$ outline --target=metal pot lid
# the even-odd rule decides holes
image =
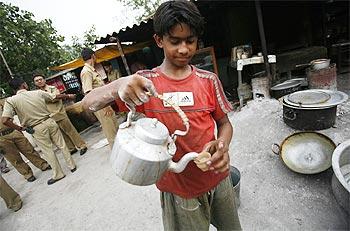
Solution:
[[[331,167],[332,163],[332,154],[336,146],[332,140],[326,136],[320,133],[314,132],[300,132],[291,135],[284,140],[281,146],[281,157],[284,163],[292,170],[299,173],[306,174],[313,174],[321,172]]]
[[[301,91],[293,93],[288,95],[288,100],[292,103],[299,105],[313,105],[323,103],[330,99],[331,97],[330,95],[321,91],[305,90],[307,91]]]
[[[162,123],[156,119],[154,118],[142,118],[136,121],[135,130],[135,136],[144,141],[151,144],[155,144],[157,145],[164,144],[168,139],[169,133],[167,127]]]
[[[348,95],[340,91],[327,90],[321,89],[310,89],[312,90],[307,90],[295,92],[284,97],[285,103],[289,104],[289,105],[307,108],[317,108],[330,107],[335,106],[344,102],[348,99]]]
[[[300,86],[301,82],[300,81],[296,81],[288,80],[290,81],[286,81],[276,85],[272,87],[271,86],[271,90],[284,90],[286,89],[295,87]]]
[[[293,81],[299,81],[301,83],[300,86],[308,86],[308,83],[307,78],[303,78],[301,77],[299,78],[295,78],[288,80],[284,81],[286,82]]]
[[[306,109],[306,111],[309,110],[326,109],[334,107],[335,107],[337,106],[317,107],[303,107],[291,105],[285,102],[285,99],[282,100],[282,105],[288,108],[297,109],[305,111]]]

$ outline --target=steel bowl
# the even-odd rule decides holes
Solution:
[[[331,167],[332,163],[332,154],[336,146],[332,140],[328,137],[320,133],[314,132],[299,132],[291,135],[286,138],[281,144],[282,145],[273,144],[272,151],[276,154],[280,156],[284,164],[290,169],[295,172],[303,174],[314,174],[319,173],[326,170]]]

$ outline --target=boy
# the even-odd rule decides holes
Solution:
[[[229,176],[229,157],[228,150],[232,135],[232,127],[226,114],[232,109],[224,94],[219,80],[216,75],[210,72],[198,69],[188,64],[196,51],[198,38],[202,33],[204,21],[195,5],[187,1],[170,1],[162,4],[157,10],[154,16],[154,38],[158,46],[164,50],[164,60],[162,64],[152,70],[140,71],[133,75],[115,81],[101,88],[94,90],[83,99],[83,106],[92,110],[97,110],[116,98],[118,102],[119,109],[125,108],[122,101],[130,105],[138,105],[137,110],[144,113],[148,117],[154,117],[166,125],[170,133],[177,129],[183,128],[181,120],[177,114],[172,108],[165,105],[158,99],[154,97],[149,98],[146,92],[155,94],[160,93],[167,97],[172,97],[173,102],[179,105],[189,118],[190,124],[189,133],[184,137],[179,136],[176,141],[177,151],[172,160],[177,161],[186,153],[192,151],[197,152],[208,151],[213,155],[207,163],[209,171],[203,172],[191,161],[184,171],[178,174],[167,171],[156,184],[161,193],[161,200],[164,230],[208,230],[210,223],[220,230],[240,230],[241,228],[234,199],[234,193]],[[218,128],[217,140],[214,133],[215,122]]]

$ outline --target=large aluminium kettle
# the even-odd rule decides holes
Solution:
[[[185,154],[177,164],[171,160],[176,151],[175,141],[177,136],[182,136],[186,135],[189,129],[189,122],[187,117],[180,107],[164,99],[162,95],[155,96],[171,105],[180,116],[186,128],[185,131],[176,130],[170,137],[167,127],[155,118],[142,118],[136,121],[131,121],[135,112],[134,108],[127,105],[130,110],[128,114],[126,122],[120,124],[112,150],[111,159],[112,166],[118,176],[123,180],[131,184],[143,186],[154,184],[162,175],[167,170],[178,173],[182,172],[190,161],[197,157],[198,153],[192,152]]]

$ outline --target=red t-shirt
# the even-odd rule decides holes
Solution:
[[[184,136],[178,136],[176,140],[177,151],[172,160],[176,162],[185,154],[189,152],[201,152],[205,144],[215,139],[214,133],[215,125],[215,120],[219,120],[232,110],[231,104],[227,100],[225,96],[220,82],[217,76],[213,73],[192,67],[192,71],[190,75],[184,79],[180,80],[175,80],[168,77],[158,69],[138,71],[139,74],[151,80],[159,94],[169,93],[175,95],[184,106],[179,105],[189,119],[190,127],[188,134]],[[175,173],[167,171],[156,184],[157,188],[161,191],[170,192],[185,198],[193,198],[199,196],[215,187],[218,183],[228,175],[228,171],[223,173],[215,174],[213,170],[204,172],[198,168],[194,162],[190,161],[184,171],[180,173]],[[179,116],[172,107],[165,107],[160,99],[151,96],[150,101],[137,108],[137,111],[144,113],[147,117],[156,118],[168,127],[170,135],[176,130],[186,130]],[[120,110],[124,111],[128,110],[122,101],[116,100]]]

